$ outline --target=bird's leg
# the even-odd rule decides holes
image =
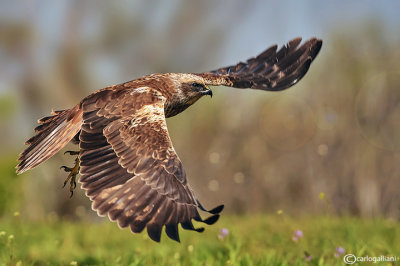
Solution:
[[[63,187],[68,183],[69,180],[70,184],[70,190],[71,194],[70,197],[74,196],[73,195],[73,192],[76,187],[76,177],[79,172],[80,168],[80,161],[78,156],[77,156],[75,160],[75,164],[74,167],[71,168],[66,166],[61,166],[60,169],[64,169],[64,171],[69,172],[70,172],[65,181]],[[77,155],[79,154],[79,151],[67,151],[63,154],[69,153],[71,155]]]

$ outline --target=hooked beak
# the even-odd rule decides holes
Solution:
[[[207,86],[205,86],[207,90],[203,91],[202,94],[205,95],[209,95],[212,99],[213,94],[212,90],[208,87],[210,86],[205,85]]]

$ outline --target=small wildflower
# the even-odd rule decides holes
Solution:
[[[174,254],[174,257],[177,261],[180,257],[180,254],[181,253],[177,252]]]
[[[312,259],[311,253],[310,255],[307,251],[304,251],[304,259],[307,261],[311,261]]]
[[[296,242],[303,237],[303,232],[300,230],[295,230],[292,237],[292,240]]]
[[[6,235],[6,232],[5,231],[1,231],[0,233],[0,237],[2,237]]]
[[[341,255],[345,253],[345,249],[343,247],[339,246],[338,246],[335,251],[335,255],[336,257],[340,257]]]
[[[71,260],[70,265],[75,266],[79,265],[78,264],[77,261],[72,261]]]
[[[220,229],[219,233],[218,238],[222,240],[229,235],[229,230],[227,228],[224,228]]]
[[[191,252],[189,253],[193,252],[194,248],[193,245],[189,245],[188,248],[187,246],[188,252]]]
[[[323,201],[327,200],[326,199],[325,193],[324,192],[320,192],[319,195],[319,199]]]
[[[283,210],[279,209],[277,212],[278,215],[282,215],[283,214]]]
[[[15,216],[13,217],[17,217],[21,214],[17,211],[15,211],[13,215]]]
[[[295,236],[299,238],[302,238],[303,236],[303,232],[300,230],[295,230],[294,233]]]
[[[142,253],[140,248],[136,248],[135,251],[135,252],[139,257],[141,254]]]
[[[10,246],[13,242],[14,238],[14,234],[13,236],[12,234],[8,236],[8,243],[6,243]]]

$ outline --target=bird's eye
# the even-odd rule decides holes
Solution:
[[[202,84],[194,82],[193,84],[192,82],[192,86],[194,87],[201,88],[204,86]]]

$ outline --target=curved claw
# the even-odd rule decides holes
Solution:
[[[71,155],[77,155],[81,152],[77,151],[72,151],[68,150],[70,151],[66,151],[65,150],[64,155],[68,153]]]
[[[68,178],[69,179],[68,177],[64,182],[63,187],[63,189],[68,182]]]
[[[61,166],[60,169],[62,169],[66,172],[71,172],[72,170],[72,168],[65,166]]]

